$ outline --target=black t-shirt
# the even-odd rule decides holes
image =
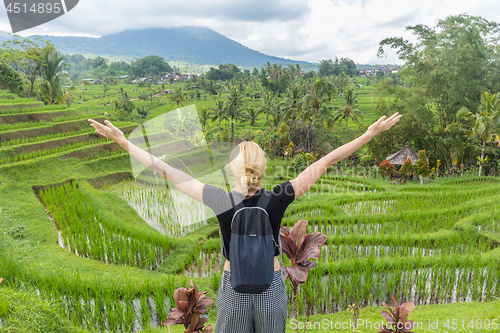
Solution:
[[[218,219],[224,244],[224,257],[229,259],[229,249],[231,230],[231,222],[235,211],[230,201],[229,194],[226,190],[208,184],[204,184],[202,202],[213,210]],[[295,193],[292,185],[289,180],[276,186],[269,192],[273,192],[266,209],[272,226],[273,235],[277,245],[278,243],[279,232],[282,218],[286,209],[293,201],[295,197]],[[246,196],[236,191],[232,191],[236,206],[242,200],[244,207],[252,207],[256,206],[264,187],[255,192],[252,196]],[[279,255],[279,249],[275,248],[274,256]]]

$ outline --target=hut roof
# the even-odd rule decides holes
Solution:
[[[398,165],[402,165],[406,159],[410,158],[412,162],[412,165],[415,165],[417,160],[418,160],[418,153],[411,148],[410,149],[409,144],[410,143],[406,142],[406,146],[402,149],[388,156],[387,156],[386,160],[388,160],[391,164]]]

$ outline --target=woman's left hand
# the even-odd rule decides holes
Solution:
[[[110,121],[106,120],[103,122],[107,125],[104,125],[92,119],[87,120],[91,123],[90,126],[94,127],[96,132],[116,142],[121,145],[126,141],[127,141],[122,131],[113,125]]]

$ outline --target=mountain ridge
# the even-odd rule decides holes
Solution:
[[[215,65],[231,63],[241,66],[252,66],[263,65],[268,62],[282,64],[282,65],[297,64],[308,66],[314,64],[303,61],[296,61],[269,55],[253,50],[207,27],[184,26],[178,27],[164,28],[128,29],[112,34],[107,34],[97,38],[93,37],[69,36],[58,36],[40,35],[42,39],[51,41],[59,52],[66,54],[81,54],[87,56],[101,56],[111,58],[119,57],[126,61],[131,61],[149,55],[155,55],[163,57],[167,62],[172,61],[186,62],[201,65]]]

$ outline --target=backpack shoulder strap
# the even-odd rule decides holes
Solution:
[[[265,188],[261,188],[262,192],[256,205],[258,207],[262,207],[260,208],[266,209],[273,193],[270,191],[266,191]]]
[[[235,205],[234,195],[231,190],[228,194],[231,202],[232,207],[234,208],[235,212],[240,209],[245,207],[244,206],[244,205],[242,201],[241,201],[236,204]]]

